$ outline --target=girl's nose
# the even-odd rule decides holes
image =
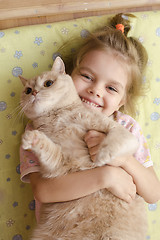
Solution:
[[[93,95],[98,97],[99,98],[103,97],[102,96],[102,92],[100,90],[96,89],[88,89],[88,93],[89,93]]]

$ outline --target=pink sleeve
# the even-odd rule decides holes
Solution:
[[[32,153],[34,152],[28,151],[23,149],[21,145],[20,147],[20,166],[21,180],[24,182],[28,182],[29,184],[29,173],[38,172],[40,171],[40,166],[38,158]],[[33,129],[31,125],[32,124],[28,124],[26,128],[26,130],[31,130]]]
[[[148,167],[153,166],[153,162],[151,161],[151,157],[149,148],[146,140],[138,123],[136,123],[132,126],[131,131],[137,138],[139,142],[139,147],[137,151],[134,156],[135,156],[136,159],[142,164],[146,167]]]
[[[124,114],[120,112],[117,112],[116,114],[116,118],[115,120],[126,128],[137,138],[139,142],[139,146],[135,154],[134,155],[137,160],[146,167],[154,166],[153,165],[153,163],[151,159],[150,151],[145,138],[142,132],[142,130],[140,126],[133,118],[128,115]]]

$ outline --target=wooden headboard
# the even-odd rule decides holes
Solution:
[[[82,0],[84,1],[70,0],[0,0],[0,30],[14,27],[28,25],[54,22],[73,19],[78,18],[89,16],[109,14],[120,12],[131,12],[153,10],[160,10],[160,0],[109,0],[111,1],[105,0]]]

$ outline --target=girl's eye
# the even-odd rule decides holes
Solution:
[[[108,89],[111,91],[118,92],[114,87],[109,86]]]
[[[89,76],[85,74],[81,74],[83,77],[89,80],[91,80],[93,79]]]
[[[55,82],[52,80],[46,80],[44,83],[44,87],[49,87]]]
[[[27,95],[31,93],[32,93],[32,88],[28,87],[25,89],[25,94],[27,94]]]

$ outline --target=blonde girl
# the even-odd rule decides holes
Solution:
[[[111,193],[129,203],[135,198],[136,193],[143,197],[146,202],[150,203],[154,203],[160,199],[160,183],[153,169],[153,164],[151,160],[149,150],[146,144],[146,141],[137,122],[127,114],[134,116],[136,111],[135,100],[142,95],[143,85],[143,76],[147,60],[147,55],[145,49],[139,41],[132,37],[126,37],[130,29],[129,15],[119,14],[112,18],[104,29],[100,30],[93,34],[90,33],[73,57],[72,63],[69,58],[64,58],[67,72],[71,74],[77,91],[84,105],[91,110],[104,113],[108,117],[112,118],[131,132],[138,138],[139,144],[139,148],[134,156],[127,156],[118,158],[114,161],[114,165],[108,165],[90,170],[73,173],[58,178],[48,179],[41,178],[39,162],[32,152],[23,151],[22,147],[20,152],[21,170],[21,180],[25,182],[30,182],[36,202],[36,212],[38,217],[40,203],[59,202],[68,201],[83,197],[106,187]],[[98,151],[101,142],[106,135],[92,130],[87,133],[84,140],[88,146],[89,152],[92,160],[94,160]],[[32,129],[32,126],[28,124],[27,129]]]

